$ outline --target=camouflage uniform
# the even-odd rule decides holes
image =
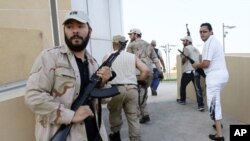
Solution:
[[[150,85],[152,81],[153,77],[153,63],[155,63],[159,62],[157,55],[151,45],[145,41],[141,39],[137,38],[137,39],[129,44],[127,48],[127,51],[132,53],[136,55],[139,59],[147,65],[151,73],[146,81],[147,81],[147,83],[144,89],[138,89],[140,90],[139,97],[139,106],[140,112],[142,117],[146,116],[150,115],[149,114],[146,103],[148,95],[147,93],[147,89]]]
[[[51,139],[51,138],[59,128],[61,124],[70,124],[75,112],[69,109],[73,102],[79,95],[81,82],[79,70],[76,61],[74,54],[65,46],[61,46],[56,48],[48,49],[44,50],[37,59],[32,68],[30,75],[28,79],[25,100],[26,103],[29,107],[35,114],[36,120],[36,126],[35,133],[36,141],[47,141]],[[67,139],[67,141],[87,141],[87,137],[86,130],[84,122],[80,124],[73,124],[71,130]],[[103,141],[108,141],[106,131],[103,122],[98,120],[98,111],[101,110],[98,105],[100,104],[97,100],[93,100],[94,114],[95,112],[97,125],[101,122],[101,126],[96,128],[98,128]],[[89,63],[89,76],[91,76],[98,68],[97,64],[86,50],[86,55],[88,59]]]

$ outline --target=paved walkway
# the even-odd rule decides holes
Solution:
[[[180,105],[176,102],[177,86],[176,82],[165,82],[161,83],[158,89],[158,96],[149,96],[148,105],[149,108],[151,121],[146,124],[141,124],[141,129],[142,141],[211,141],[208,138],[208,134],[214,134],[215,132],[212,126],[213,123],[209,116],[207,109],[205,112],[199,112],[195,102],[187,99],[187,105]],[[226,141],[229,141],[229,124],[237,124],[241,123],[226,115],[223,115],[223,120],[222,122],[224,126],[223,131]],[[122,141],[129,141],[128,134],[128,130],[126,120],[123,115],[123,127],[121,131]],[[104,107],[103,113],[104,121],[107,128],[108,133],[110,133],[109,127],[108,116],[108,110]]]

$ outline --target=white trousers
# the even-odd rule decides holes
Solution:
[[[220,97],[221,91],[224,87],[226,84],[226,82],[222,83],[208,83],[207,86],[206,90],[207,94],[207,105],[209,110],[210,108],[213,97],[215,97],[215,120],[221,120],[222,118],[221,102]]]

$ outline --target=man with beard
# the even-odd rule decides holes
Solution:
[[[200,77],[199,73],[195,71],[190,62],[185,56],[181,56],[182,58],[182,73],[180,91],[180,99],[177,99],[177,102],[182,105],[185,105],[186,103],[186,87],[189,83],[191,81],[193,82],[194,88],[196,92],[196,96],[198,105],[198,110],[202,112],[204,111],[204,107],[202,91],[200,83]],[[183,49],[184,54],[192,59],[197,63],[201,62],[200,61],[200,54],[199,50],[192,45],[192,38],[189,36],[186,36],[180,40],[184,43],[183,44],[184,48]]]
[[[37,141],[49,141],[51,138],[62,124],[66,124],[74,123],[67,138],[67,141],[108,141],[106,131],[100,117],[100,101],[96,99],[89,100],[88,104],[80,106],[76,111],[71,110],[71,105],[78,96],[84,93],[86,87],[89,83],[90,76],[99,68],[94,58],[90,55],[86,49],[92,30],[90,26],[88,17],[83,11],[71,11],[66,14],[64,22],[63,21],[66,46],[64,45],[49,49],[44,50],[39,56],[33,66],[27,83],[27,88],[25,98],[26,103],[36,116],[36,131],[35,135]],[[110,78],[111,74],[110,68],[104,67],[97,71],[97,75],[102,78],[99,87],[103,87]]]
[[[127,52],[129,52],[135,54],[141,61],[147,65],[150,71],[149,76],[145,81],[138,81],[139,85],[139,107],[141,119],[140,118],[140,123],[142,123],[142,124],[150,121],[149,113],[148,110],[146,102],[147,102],[148,94],[147,90],[151,83],[153,79],[153,64],[155,64],[159,72],[159,73],[163,73],[161,69],[161,67],[156,52],[155,52],[153,47],[147,42],[141,39],[142,34],[140,30],[136,28],[134,28],[130,30],[128,34],[131,40],[127,48]]]

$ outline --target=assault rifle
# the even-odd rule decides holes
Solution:
[[[104,66],[106,66],[111,67],[111,66],[113,62],[120,53],[123,48],[120,48],[118,51],[110,55],[108,59],[104,62],[103,63],[93,75],[91,76],[90,81],[83,94],[80,94],[77,98],[73,103],[70,109],[76,111],[81,105],[85,105],[89,102],[89,98],[105,98],[112,97],[118,94],[119,94],[118,88],[114,86],[107,88],[100,89],[96,88],[99,84],[101,82],[101,78],[98,76],[97,75],[97,71],[103,67]],[[60,126],[60,127],[50,141],[66,141],[68,135],[70,131],[73,124],[74,123],[71,123],[67,125],[64,124]],[[126,43],[120,43],[124,48],[126,45]]]
[[[201,76],[205,78],[206,76],[206,74],[205,74],[203,69],[199,68],[198,67],[195,71],[199,73]],[[194,64],[196,62],[188,56],[185,55],[183,51],[182,53],[182,51],[178,49],[179,52],[190,61],[191,64]]]
[[[188,34],[186,35],[191,37],[191,35],[188,28],[188,24],[186,24],[187,33]]]

